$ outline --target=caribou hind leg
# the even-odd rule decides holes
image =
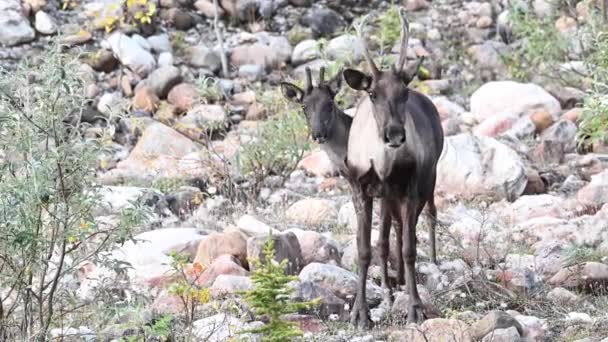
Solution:
[[[405,262],[406,280],[409,297],[407,319],[407,323],[421,323],[424,319],[423,304],[418,292],[416,282],[415,264],[416,258],[416,226],[418,217],[425,203],[421,204],[414,200],[405,200],[401,205],[401,215],[403,222],[405,222],[402,238],[404,241],[403,251]]]
[[[427,210],[427,215],[430,221],[429,229],[428,234],[429,232],[430,256],[430,261],[435,264],[438,264],[437,260],[436,251],[436,234],[437,214],[437,210],[434,201],[434,196],[431,196],[427,203],[426,212]]]
[[[354,305],[351,314],[351,324],[358,326],[361,329],[366,329],[370,327],[369,312],[366,297],[366,285],[369,266],[371,262],[371,227],[373,203],[373,198],[367,196],[361,187],[355,184],[352,188],[353,194],[353,201],[356,210],[358,227],[357,230],[357,241],[359,264],[357,293]]]

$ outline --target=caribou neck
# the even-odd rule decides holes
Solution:
[[[348,142],[349,134],[353,119],[341,110],[336,107],[336,118],[332,127],[332,130],[330,134],[331,138],[326,143],[321,144],[321,148],[327,153],[330,159],[341,171],[345,168],[344,161],[347,155]]]

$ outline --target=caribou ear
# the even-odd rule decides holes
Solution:
[[[367,90],[371,87],[372,81],[372,77],[368,76],[362,72],[354,69],[345,69],[342,73],[345,80],[348,85],[352,88],[356,90]]]
[[[303,99],[304,95],[304,93],[302,89],[295,85],[287,82],[281,82],[280,86],[284,97],[289,100],[294,102],[301,103]]]
[[[342,83],[343,76],[342,75],[342,70],[340,70],[327,84],[333,94],[337,94],[340,90]]]

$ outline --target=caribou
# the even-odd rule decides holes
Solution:
[[[289,100],[300,105],[307,120],[308,128],[312,137],[328,155],[331,161],[338,169],[340,174],[346,178],[348,172],[344,162],[347,154],[348,138],[352,122],[352,118],[346,114],[336,105],[334,100],[341,87],[343,73],[339,72],[328,82],[324,81],[325,68],[321,67],[319,73],[319,79],[317,86],[313,86],[310,68],[305,68],[305,78],[304,89],[288,82],[281,82],[281,89],[284,97]],[[394,224],[397,237],[401,236],[402,225],[401,218],[386,199],[381,198],[380,209],[380,237],[378,243],[379,248],[382,274],[381,284],[386,295],[384,299],[389,305],[391,300],[392,287],[388,275],[389,240],[391,224]],[[401,238],[397,238],[397,266],[397,280],[396,285],[405,285]],[[433,240],[431,254],[431,261],[436,263]],[[430,238],[434,239],[434,235],[429,230]],[[432,211],[427,210],[427,215],[431,215]],[[419,68],[420,62],[415,71]],[[352,187],[353,183],[349,181]]]
[[[334,100],[341,87],[342,79],[342,71],[338,72],[328,83],[324,81],[325,68],[321,67],[319,73],[319,80],[316,88],[312,83],[311,70],[307,67],[305,71],[305,79],[304,90],[291,83],[281,82],[281,89],[284,97],[293,102],[300,104],[306,117],[309,130],[312,137],[328,155],[331,161],[337,168],[341,176],[347,178],[348,173],[345,162],[347,154],[348,138],[352,122],[352,118],[346,114],[336,105]],[[392,218],[399,220],[399,216],[392,216],[386,203],[381,201],[380,219],[381,223],[380,230],[379,246],[382,272],[381,286],[385,291],[385,301],[390,304],[392,288],[389,281],[388,274],[389,237]],[[398,257],[398,266],[397,285],[405,284],[403,258],[401,252],[400,239],[398,239],[397,253]],[[401,224],[397,223],[396,228],[397,236],[400,235]],[[349,179],[349,183],[352,189],[353,182]]]
[[[437,164],[443,149],[443,132],[437,109],[428,97],[407,87],[414,76],[404,69],[409,37],[409,25],[404,8],[399,7],[401,26],[400,56],[397,63],[389,70],[382,71],[374,64],[361,30],[368,17],[363,18],[356,31],[362,43],[365,61],[372,75],[353,69],[343,69],[343,77],[348,86],[353,89],[366,92],[365,96],[358,102],[349,134],[346,160],[347,178],[351,180],[358,227],[357,236],[359,267],[357,295],[351,316],[351,323],[362,328],[369,327],[369,315],[366,297],[366,280],[371,258],[371,247],[370,243],[373,197],[381,196],[386,206],[402,225],[399,230],[406,280],[409,297],[407,323],[424,321],[424,311],[415,280],[416,242],[416,225],[423,208],[427,205],[432,219],[430,228],[432,249],[434,255],[434,235],[437,215],[434,200]]]

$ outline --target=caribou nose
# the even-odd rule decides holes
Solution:
[[[403,127],[394,125],[396,126],[390,126],[385,129],[384,141],[389,147],[396,148],[400,146],[404,143],[406,138],[405,135],[405,131]]]
[[[325,143],[327,139],[327,135],[323,133],[313,133],[313,140],[314,140],[321,144]]]

